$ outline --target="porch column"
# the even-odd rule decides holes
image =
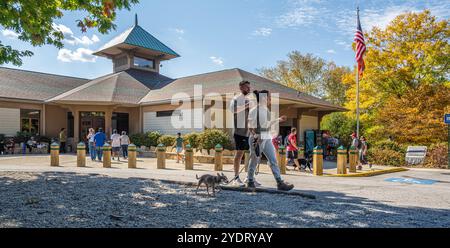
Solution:
[[[41,121],[40,130],[41,128],[40,132],[41,136],[46,136],[46,106],[47,105],[43,104],[41,113],[40,117]]]
[[[74,118],[74,143],[77,144],[81,141],[80,136],[80,111],[77,109],[73,109],[72,107],[71,111]]]
[[[112,109],[110,108],[108,108],[105,113],[105,133],[107,136],[108,137],[111,135],[112,131]]]
[[[299,144],[303,145],[303,141],[305,141],[302,139],[303,135],[300,129],[301,125],[300,127],[300,123],[302,116],[302,112],[304,112],[300,109],[297,109],[297,116],[296,123],[294,123],[294,124],[297,129],[297,136],[298,144]]]

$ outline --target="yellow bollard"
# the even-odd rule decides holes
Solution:
[[[357,149],[353,146],[351,146],[349,152],[349,172],[354,173],[356,173],[357,166],[358,160],[358,153]]]
[[[86,165],[86,145],[82,142],[80,142],[77,146],[77,167],[85,167]]]
[[[102,148],[103,152],[103,167],[106,168],[111,168],[111,149],[112,151],[110,144],[107,143],[106,142]]]
[[[244,160],[245,172],[248,172],[249,163],[250,159],[250,151],[248,150],[247,149],[244,153]]]
[[[193,170],[193,150],[190,144],[187,144],[185,147],[185,170]]]
[[[223,147],[219,144],[217,144],[215,148],[215,153],[214,164],[215,162],[214,170],[217,171],[222,171],[223,169],[223,164],[222,160],[223,154],[222,155]]]
[[[347,174],[347,167],[346,169],[347,163],[347,154],[346,149],[342,146],[338,148],[337,155],[337,174]]]
[[[157,147],[157,169],[165,169],[166,167],[166,146],[165,148],[164,144],[159,144]]]
[[[286,175],[286,155],[285,148],[282,144],[279,148],[279,163],[280,173],[284,175],[285,173]]]
[[[50,165],[54,167],[60,166],[59,165],[59,151],[60,147],[58,143],[57,144],[56,142],[51,144],[50,161]]]
[[[323,151],[320,146],[316,146],[313,150],[313,175],[318,176],[322,176],[323,174]]]
[[[132,144],[128,145],[128,168],[137,168],[137,164],[136,160],[137,154],[137,149],[136,145]]]

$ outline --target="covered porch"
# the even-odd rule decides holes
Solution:
[[[59,130],[64,127],[67,131],[68,143],[73,149],[77,143],[87,141],[86,137],[88,133],[89,128],[93,128],[97,131],[100,127],[104,130],[105,134],[109,137],[114,129],[116,129],[120,132],[125,131],[128,133],[138,133],[141,129],[140,120],[141,116],[140,111],[140,107],[136,106],[100,105],[89,105],[61,103],[54,103],[43,110],[47,120],[53,120],[50,122],[46,123],[46,129],[49,130],[48,135],[52,137],[58,137]]]

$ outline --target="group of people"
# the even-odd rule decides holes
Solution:
[[[124,130],[120,135],[116,129],[113,130],[112,134],[109,139],[107,137],[102,128],[98,128],[97,132],[92,128],[90,128],[86,138],[88,142],[89,153],[92,161],[102,161],[103,151],[103,147],[108,140],[111,142],[112,152],[112,159],[114,160],[117,158],[118,161],[120,161],[120,151],[122,151],[122,155],[124,159],[128,159],[128,146],[130,143],[130,138]]]
[[[271,102],[270,92],[266,90],[251,92],[250,82],[246,81],[239,82],[240,94],[236,95],[232,100],[229,107],[234,116],[234,141],[235,145],[234,170],[235,176],[232,181],[233,184],[240,186],[246,185],[249,188],[254,188],[260,184],[256,182],[255,177],[256,168],[259,162],[263,153],[268,161],[279,190],[288,191],[295,187],[282,179],[277,160],[275,147],[272,141],[273,133],[273,127],[278,124],[287,120],[286,116],[282,116],[274,120],[271,119],[271,114],[270,110]],[[240,166],[244,154],[248,149],[250,152],[250,157],[247,178],[244,183],[240,178]]]
[[[352,141],[351,146],[355,147],[358,150],[359,154],[359,160],[362,165],[364,165],[368,164],[367,158],[368,150],[368,144],[366,138],[363,136],[362,136],[358,139],[357,135],[356,133],[352,133],[351,138],[352,136]],[[362,167],[363,166],[359,165],[359,169],[362,169]],[[370,163],[369,165],[371,167],[372,167]]]

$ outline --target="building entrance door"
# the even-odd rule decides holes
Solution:
[[[96,132],[97,132],[99,128],[101,128],[105,131],[105,113],[103,112],[80,112],[80,140],[84,141],[88,141],[86,137],[89,131],[89,128],[94,128]]]
[[[116,113],[115,111],[112,115],[112,129],[115,130],[113,129],[117,130],[119,134],[123,131],[127,132],[128,135],[129,131],[129,114],[127,113]]]

